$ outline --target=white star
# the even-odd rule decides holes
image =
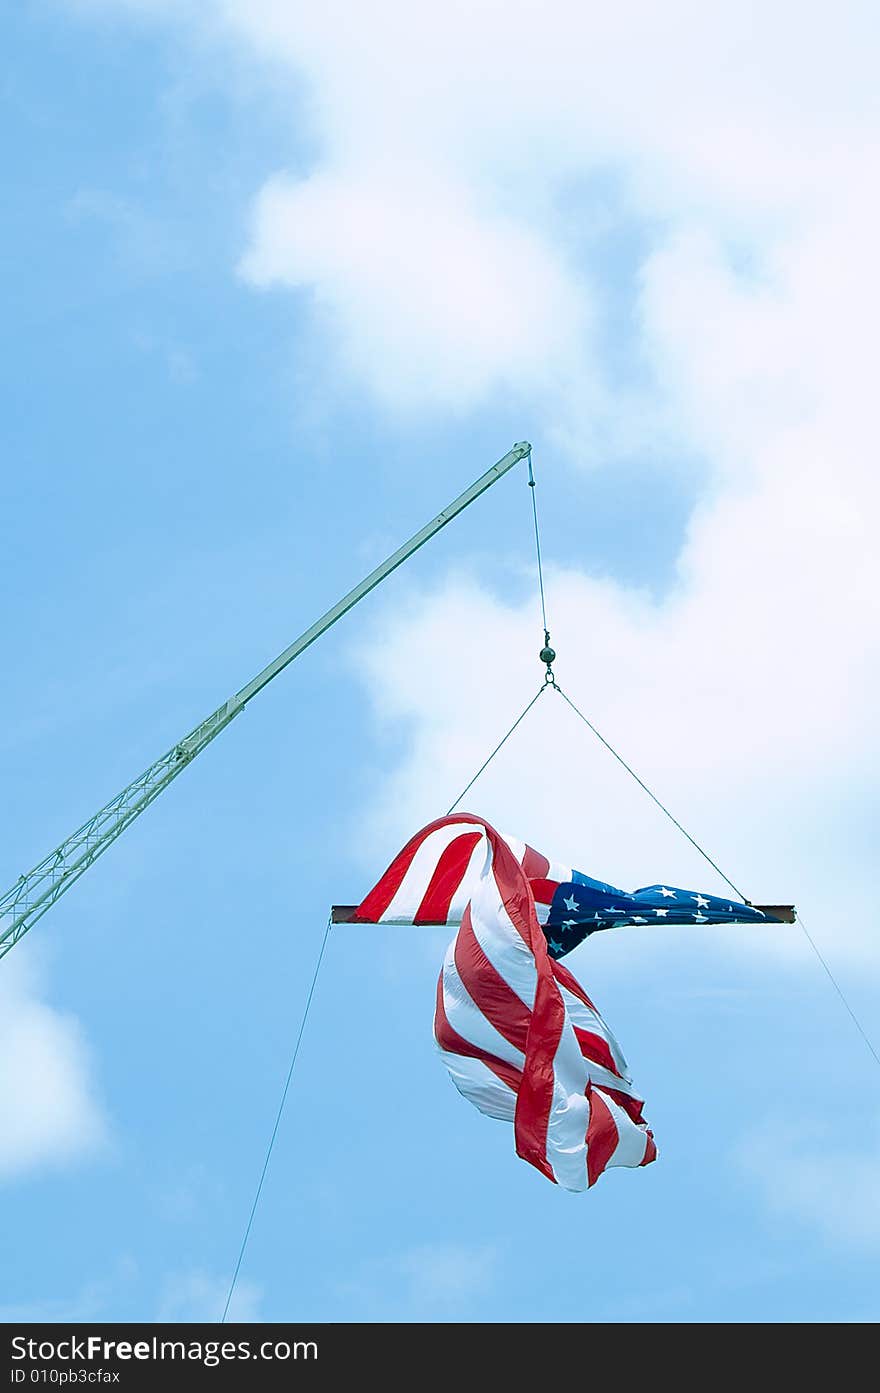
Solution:
[[[701,895],[697,894],[690,897],[695,901],[699,909],[708,907],[709,901]]]
[[[562,921],[561,927],[564,929],[570,928],[576,926],[577,921],[573,920],[566,921]]]
[[[564,904],[569,911],[574,912],[578,910],[579,904],[575,896],[573,895],[568,898],[564,898]]]
[[[647,920],[641,917],[637,916],[632,916],[632,924],[643,924],[647,922]]]
[[[703,922],[708,922],[707,917],[698,912],[694,916],[694,922],[698,923]]]
[[[667,909],[658,908],[653,911],[657,917],[665,917],[669,914]]]
[[[665,887],[660,887],[660,894],[666,898],[676,898],[676,893],[673,891]]]

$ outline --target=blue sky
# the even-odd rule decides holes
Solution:
[[[501,33],[492,1],[431,16],[385,0],[349,19],[264,0],[188,5],[35,0],[4,17],[3,584],[7,682],[2,685],[3,876],[10,883],[280,650],[364,573],[520,438],[534,441],[559,679],[752,899],[795,898],[866,1028],[877,1036],[878,942],[870,910],[878,743],[871,716],[878,667],[871,376],[878,210],[867,173],[877,123],[867,10],[846,6],[832,33],[801,23],[792,52],[790,5],[748,8],[713,27],[682,1],[677,44],[635,3],[614,19],[575,5],[523,6]],[[517,470],[270,687],[0,964],[2,1318],[208,1319],[220,1314],[330,904],[360,899],[407,836],[447,806],[540,682],[540,633],[526,480]],[[608,933],[569,960],[622,1042],[661,1148],[657,1166],[609,1174],[585,1197],[560,1193],[515,1157],[509,1130],[469,1109],[434,1056],[430,1025],[442,931],[334,930],[232,1312],[243,1319],[610,1321],[876,1320],[878,1072],[798,929]],[[558,703],[545,699],[468,801],[473,808],[561,860],[630,888],[661,879],[715,891],[718,881]]]

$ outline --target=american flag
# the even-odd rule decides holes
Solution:
[[[550,957],[547,940],[538,919],[528,871],[542,884],[562,870],[519,843],[513,846],[480,818],[465,814],[432,823],[411,840],[355,912],[355,922],[461,923],[447,952],[438,987],[434,1031],[440,1053],[457,1088],[484,1113],[513,1123],[517,1153],[553,1181],[574,1192],[588,1188],[609,1165],[642,1166],[656,1158],[656,1148],[618,1044],[589,998],[567,969]]]

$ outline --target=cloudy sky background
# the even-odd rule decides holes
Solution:
[[[870,884],[876,855],[878,581],[874,326],[878,323],[876,15],[864,4],[821,16],[781,2],[763,6],[510,4],[424,6],[107,0],[35,0],[3,23],[7,194],[3,608],[10,673],[2,694],[6,881],[33,863],[519,438],[532,439],[544,536],[549,619],[563,687],[752,899],[792,899],[875,1040],[880,956]],[[224,1295],[330,902],[359,899],[407,835],[447,806],[539,685],[541,631],[523,471],[505,480],[269,691],[0,965],[0,1176],[5,1188],[3,1317],[211,1318]],[[586,1198],[560,1195],[513,1156],[511,1137],[457,1097],[430,1052],[431,997],[444,939],[435,931],[334,932],[238,1297],[241,1319],[876,1320],[878,1070],[798,928],[609,933],[570,960],[623,1042],[662,1149],[657,1167],[607,1176]],[[469,798],[469,806],[559,858],[629,888],[659,879],[717,891],[715,875],[552,693],[546,695]]]

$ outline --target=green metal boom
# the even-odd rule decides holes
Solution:
[[[528,442],[518,444],[340,600],[238,692],[191,731],[9,889],[0,899],[0,957],[4,956],[83,873],[234,718],[257,693],[408,558],[531,451]]]

